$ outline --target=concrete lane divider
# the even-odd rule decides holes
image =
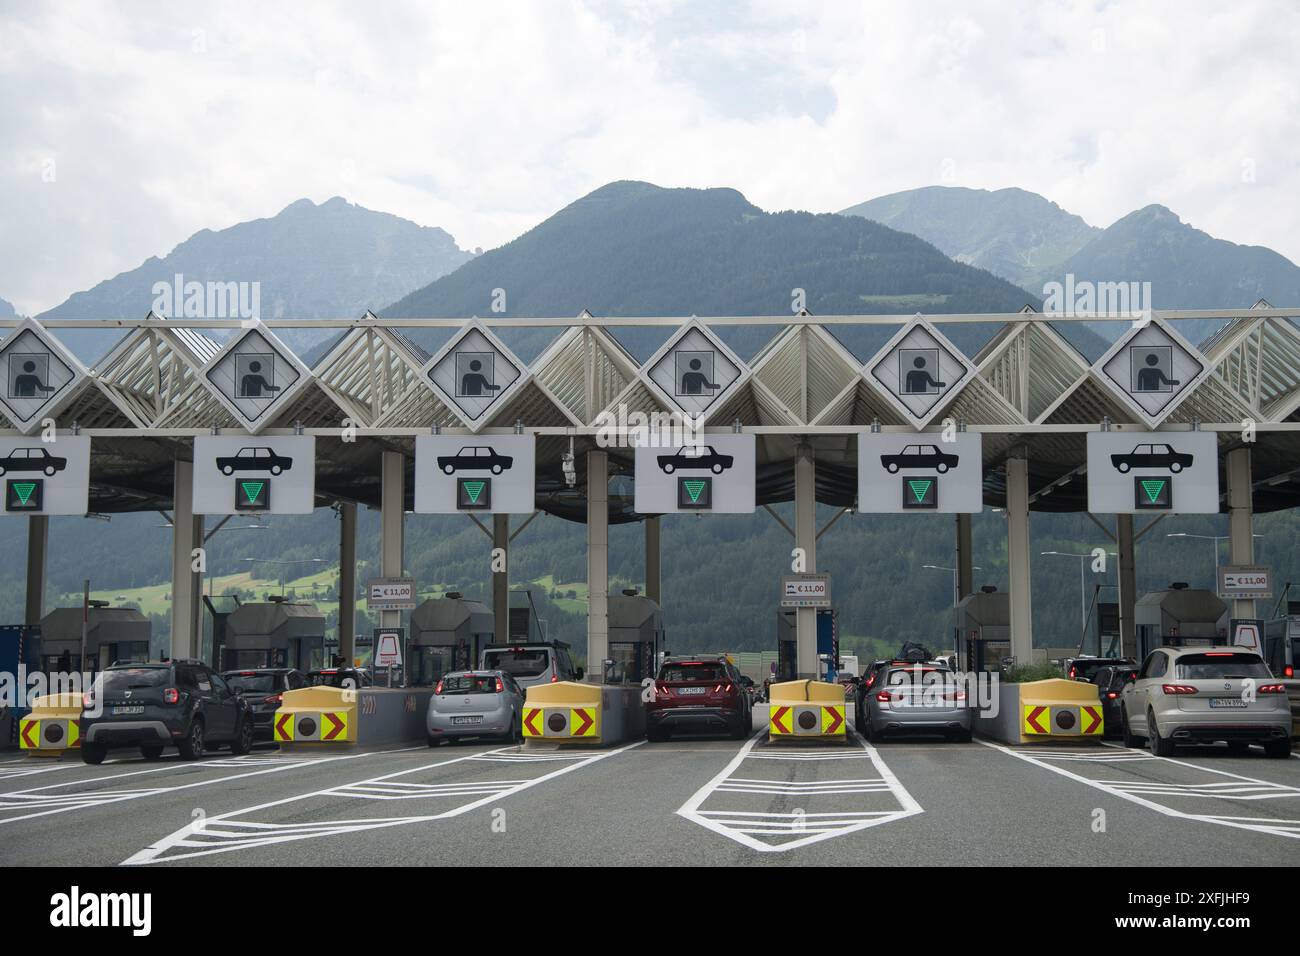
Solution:
[[[1101,741],[1104,729],[1103,710],[1095,684],[1063,679],[1049,679],[1035,682],[999,685],[998,712],[993,716],[981,711],[977,716],[977,730],[982,734],[1011,744],[1041,744],[1045,742],[1056,744],[1069,741],[1097,743]]]
[[[19,720],[19,748],[31,756],[59,756],[67,751],[80,748],[80,719],[82,711],[82,696],[78,693],[62,693],[35,698],[30,712]]]
[[[310,749],[337,746],[382,746],[423,741],[426,733],[425,719],[432,688],[367,688],[353,689],[317,686],[285,692],[273,721],[273,739],[284,749]]]
[[[632,684],[598,684],[582,682],[564,681],[527,687],[521,722],[526,746],[557,745],[609,745],[642,737],[645,732],[645,712],[641,686]]]
[[[769,708],[768,731],[769,740],[806,738],[821,739],[846,739],[847,728],[845,694],[842,685],[806,679],[773,684],[769,688]]]

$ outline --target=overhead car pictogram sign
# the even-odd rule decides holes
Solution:
[[[4,490],[4,514],[86,515],[88,507],[91,438],[57,433],[55,440],[47,442],[34,438],[0,438],[0,477]]]

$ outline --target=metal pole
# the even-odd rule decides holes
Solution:
[[[499,549],[503,563],[501,570],[492,570],[492,584],[494,623],[494,642],[500,644],[509,643],[509,554],[510,538],[508,513],[493,514],[493,542],[494,560]]]
[[[47,561],[49,517],[45,515],[30,515],[28,519],[27,575],[26,580],[25,624],[33,627],[39,625],[43,616],[43,604],[47,573]]]
[[[401,577],[403,572],[404,542],[404,479],[405,457],[401,452],[385,451],[382,456],[381,471],[381,577]],[[380,626],[384,628],[401,628],[402,611],[385,610],[380,612]],[[478,661],[470,661],[470,667],[478,667]],[[391,667],[388,671],[388,682],[391,687]]]
[[[79,657],[81,673],[87,673],[86,658],[88,631],[88,623],[90,584],[90,580],[85,578],[83,593],[83,612],[81,632],[80,657]]]
[[[1007,538],[1009,583],[1011,649],[1018,665],[1031,663],[1033,645],[1032,626],[1032,609],[1030,589],[1030,549],[1028,462],[1024,457],[1010,457],[1006,463]]]
[[[806,573],[816,573],[816,534],[815,465],[811,448],[804,443],[798,449],[795,467],[795,544],[804,556]],[[820,678],[817,635],[817,608],[796,608],[796,675],[798,679]]]
[[[653,516],[645,519],[644,536],[645,560],[645,577],[646,597],[661,605],[661,516]]]
[[[339,597],[339,655],[346,663],[353,663],[355,654],[356,582],[356,545],[357,507],[355,503],[343,503],[340,507],[340,554]]]
[[[592,450],[587,453],[587,578],[589,597],[587,632],[587,680],[604,683],[604,661],[608,655],[608,453],[601,450]]]
[[[1136,589],[1134,521],[1132,514],[1119,514],[1117,519],[1116,541],[1118,554],[1118,596],[1120,627],[1120,656],[1132,659],[1137,659],[1137,644],[1135,622]]]
[[[1252,498],[1252,465],[1250,448],[1244,447],[1229,451],[1227,461],[1230,561],[1235,565],[1250,565],[1254,563],[1254,544]],[[1256,615],[1256,605],[1254,599],[1233,599],[1230,617],[1238,619],[1254,619]],[[1216,541],[1216,591],[1218,570]]]

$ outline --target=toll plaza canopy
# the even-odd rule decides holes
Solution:
[[[1030,508],[1042,511],[1087,510],[1087,434],[1108,428],[1146,438],[1198,429],[1216,435],[1220,460],[1233,448],[1249,446],[1255,512],[1290,508],[1300,502],[1300,333],[1289,316],[1300,309],[1277,309],[1262,301],[1252,308],[1095,316],[1045,316],[1027,310],[1010,314],[683,317],[426,319],[273,320],[167,319],[152,314],[140,320],[0,320],[1,440],[14,455],[39,447],[42,423],[91,437],[89,511],[101,514],[171,507],[174,460],[190,458],[194,438],[207,435],[315,435],[315,505],[344,501],[379,505],[382,452],[402,451],[410,471],[415,438],[435,432],[450,436],[536,434],[536,509],[580,522],[587,520],[586,469],[571,464],[598,446],[610,454],[609,521],[633,521],[633,448],[600,440],[613,424],[636,425],[636,415],[688,414],[704,424],[702,439],[739,430],[756,435],[756,504],[793,500],[796,457],[812,453],[818,502],[850,508],[858,495],[858,436],[868,432],[924,436],[955,429],[982,435],[982,498],[987,505],[1003,505],[1009,456],[1028,462]],[[105,355],[84,366],[58,341],[61,329],[120,329],[121,337]],[[1111,323],[1118,337],[1097,359],[1083,354],[1067,334],[1076,322]],[[330,341],[299,356],[280,336],[288,329],[328,330]],[[523,329],[546,339],[530,362],[518,358],[500,336]],[[960,350],[940,328],[992,330],[973,355]],[[1180,322],[1221,319],[1217,332],[1196,346],[1175,331]],[[667,339],[643,362],[625,342],[649,330]],[[726,344],[743,327],[761,344],[745,359]],[[844,344],[866,329],[883,345],[864,356]],[[403,487],[411,509],[415,484],[409,473]],[[438,349],[419,344],[431,334],[446,340]]]

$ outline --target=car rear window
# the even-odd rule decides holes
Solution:
[[[118,690],[160,687],[166,686],[170,683],[171,671],[168,667],[135,667],[105,670],[102,674],[103,686],[105,690]]]
[[[895,685],[911,683],[933,684],[950,683],[955,682],[955,677],[951,669],[929,666],[908,666],[892,668],[886,672],[884,681],[885,685]]]
[[[497,678],[493,675],[462,674],[445,676],[441,680],[441,693],[447,695],[461,695],[487,693],[496,693]]]
[[[258,674],[226,673],[225,679],[235,693],[271,693],[280,690],[279,676],[272,674]]]
[[[1262,659],[1256,654],[1225,652],[1208,652],[1200,654],[1192,654],[1179,657],[1176,662],[1176,677],[1181,679],[1252,678],[1268,678],[1272,676]]]
[[[549,654],[546,648],[524,649],[490,650],[485,652],[485,660],[488,667],[502,671],[515,677],[535,677],[544,673],[549,665]]]
[[[717,662],[702,662],[698,663],[681,663],[667,664],[662,667],[658,679],[667,682],[716,681],[729,679],[725,666]]]

